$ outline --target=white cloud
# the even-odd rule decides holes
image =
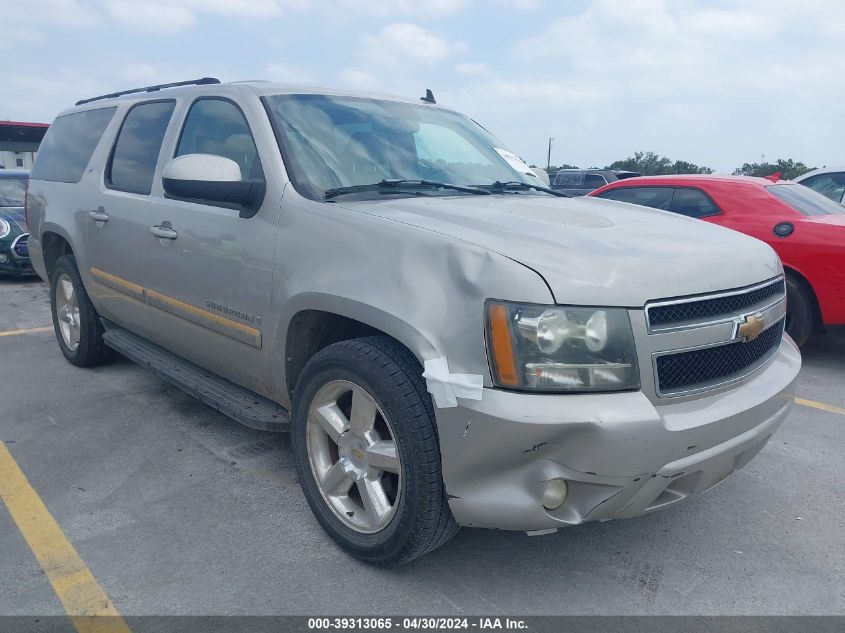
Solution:
[[[454,52],[464,50],[466,46],[460,43],[452,43],[438,36],[415,24],[403,22],[397,22],[385,26],[376,36],[365,36],[363,46],[363,54],[373,62],[381,64],[389,64],[399,61],[409,61],[425,64],[435,63],[443,60],[448,57]]]
[[[7,70],[0,70],[0,83],[4,88],[4,96],[3,103],[0,107],[0,118],[12,118],[16,120],[39,122],[52,122],[58,111],[71,106],[80,99],[109,92],[105,84],[73,67],[60,67],[45,73],[12,73]]]
[[[309,84],[314,83],[314,76],[309,70],[292,66],[288,64],[278,63],[270,63],[265,67],[266,75],[266,79],[283,83],[300,84]]]
[[[343,84],[355,89],[368,90],[382,89],[382,82],[374,75],[365,71],[350,68],[342,71],[340,75],[340,79]]]
[[[505,5],[515,8],[519,10],[526,11],[538,9],[542,4],[542,0],[495,0],[496,4]]]
[[[341,6],[358,11],[363,11],[369,14],[384,17],[400,14],[405,14],[417,16],[425,15],[438,17],[457,13],[467,8],[472,0],[341,0]]]
[[[153,66],[147,63],[142,62],[140,63],[132,63],[124,65],[119,72],[119,76],[123,79],[130,81],[147,82],[152,84],[153,80],[158,78],[159,74]]]
[[[153,33],[176,33],[186,27],[194,24],[195,20],[193,13],[190,9],[176,2],[160,3],[136,2],[132,0],[112,0],[105,5],[109,14],[115,21],[128,28],[134,30]]]
[[[200,14],[206,13],[243,18],[271,18],[281,15],[285,9],[302,10],[310,5],[306,0],[156,0],[152,2],[133,0],[102,0],[106,12],[115,20],[126,27],[135,30],[154,33],[176,33],[194,24]],[[60,0],[66,2],[72,0]]]
[[[4,33],[0,39],[0,50],[7,49],[11,49],[21,44],[30,45],[42,42],[44,38],[43,34],[37,30],[28,26],[20,25]]]
[[[601,162],[610,146],[615,154],[650,149],[728,170],[738,158],[725,158],[727,145],[733,154],[752,158],[762,153],[800,155],[806,141],[822,138],[809,117],[796,116],[812,107],[822,120],[829,120],[843,95],[839,82],[831,82],[830,61],[845,56],[845,37],[832,35],[840,18],[845,25],[845,8],[840,1],[824,0],[805,6],[780,0],[750,0],[732,8],[723,3],[658,0],[594,0],[581,12],[553,20],[541,31],[516,43],[514,49],[532,85],[509,91],[510,81],[500,85],[498,94],[525,118],[544,117],[546,134],[557,138],[559,146],[588,158],[579,162]]]
[[[485,64],[480,62],[463,62],[456,65],[454,69],[457,73],[468,76],[479,77],[487,76],[492,73],[491,69]]]
[[[70,27],[89,27],[101,23],[96,11],[91,8],[90,3],[79,0],[31,0],[21,1],[4,2],[2,9],[2,17],[4,25],[26,23],[34,23],[40,25],[52,23]],[[10,29],[4,28],[4,37],[8,36]]]

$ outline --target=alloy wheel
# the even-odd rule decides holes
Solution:
[[[72,353],[78,348],[80,340],[80,311],[76,292],[71,279],[67,274],[61,273],[56,282],[56,313],[60,332],[65,345]]]
[[[387,527],[395,514],[399,503],[402,485],[402,469],[392,425],[371,395],[361,386],[345,380],[334,380],[323,385],[315,395],[309,407],[306,429],[307,452],[312,474],[323,499],[335,515],[346,525],[358,532],[368,534],[377,532]]]

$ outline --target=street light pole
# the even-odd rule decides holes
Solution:
[[[551,158],[551,153],[552,147],[553,137],[550,137],[549,140],[548,144],[547,161],[547,170],[545,171],[549,172],[550,170]]]

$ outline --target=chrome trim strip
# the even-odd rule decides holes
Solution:
[[[656,395],[660,398],[673,398],[687,396],[711,391],[743,381],[765,367],[777,353],[783,343],[783,334],[780,344],[772,348],[769,353],[749,369],[742,373],[722,381],[680,391],[663,392],[660,385],[657,367],[657,361],[658,357],[717,347],[733,344],[742,341],[736,338],[723,342],[673,350],[660,351],[652,353],[652,369]],[[764,329],[763,332],[782,324],[784,334],[786,316],[784,312],[784,315]]]
[[[18,255],[15,251],[15,247],[19,242],[22,238],[28,238],[30,234],[28,233],[24,233],[17,236],[12,242],[10,249],[11,254],[15,259],[22,260],[28,260],[31,258]]]
[[[761,283],[741,289],[709,294],[698,295],[672,300],[660,300],[647,303],[645,307],[646,325],[649,334],[654,334],[694,329],[731,322],[738,317],[735,313],[707,321],[693,321],[685,322],[680,325],[671,324],[664,326],[660,325],[652,326],[649,311],[653,308],[705,301],[734,296],[744,295],[785,281],[784,276],[780,276]],[[762,308],[754,309],[743,308],[742,316],[767,309],[779,301],[784,299],[786,295],[785,293],[779,296],[770,304]]]

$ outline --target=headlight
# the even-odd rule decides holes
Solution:
[[[487,301],[487,333],[488,351],[494,382],[501,387],[552,392],[574,392],[607,391],[638,389],[640,385],[636,353],[630,321],[626,310],[618,308],[584,308],[547,306]]]
[[[0,218],[0,238],[4,238],[10,234],[11,230],[11,226],[9,222],[2,218]]]

